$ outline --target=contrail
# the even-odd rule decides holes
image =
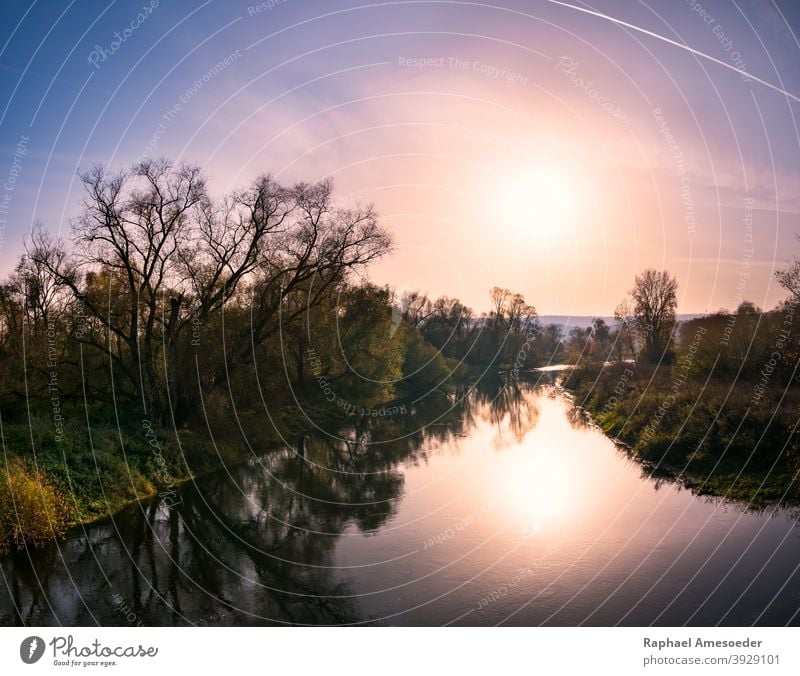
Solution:
[[[547,2],[597,17],[632,30],[649,36],[672,45],[715,63],[747,77],[799,103],[799,97],[773,84],[712,56],[703,52],[654,32],[597,11],[557,0],[544,0]]]

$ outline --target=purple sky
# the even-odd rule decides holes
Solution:
[[[372,281],[458,297],[479,310],[487,309],[489,288],[499,284],[523,293],[544,314],[609,314],[630,286],[634,274],[646,267],[666,267],[679,277],[681,312],[700,312],[735,307],[744,297],[769,308],[784,296],[771,274],[800,250],[800,138],[796,116],[800,91],[800,4],[793,2],[682,0],[599,2],[587,5],[530,0],[495,2],[354,2],[345,0],[264,2],[37,2],[5,0],[0,29],[0,230],[0,272],[7,273],[21,252],[23,238],[37,220],[66,236],[82,196],[76,173],[98,162],[119,169],[147,153],[204,165],[218,196],[266,171],[288,182],[334,177],[343,202],[374,202],[397,242],[394,255],[369,270]]]

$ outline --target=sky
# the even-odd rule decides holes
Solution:
[[[394,238],[394,253],[369,269],[368,278],[375,283],[457,297],[480,312],[489,308],[488,289],[497,285],[522,293],[542,314],[609,315],[644,268],[668,269],[679,279],[679,312],[698,313],[736,307],[744,298],[770,309],[785,296],[773,273],[800,252],[800,67],[800,4],[792,0],[598,0],[589,4],[543,0],[445,1],[292,0],[187,2],[150,0],[103,2],[3,0],[0,46],[0,276],[12,270],[36,222],[67,238],[83,197],[78,173],[100,163],[117,171],[148,155],[199,164],[209,176],[212,193],[219,197],[267,172],[287,183],[333,178],[341,204],[373,203]]]

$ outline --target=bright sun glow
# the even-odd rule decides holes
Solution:
[[[540,168],[530,168],[510,176],[502,182],[499,191],[499,205],[504,227],[512,228],[515,232],[554,236],[563,236],[565,229],[571,226],[577,213],[578,194],[573,183],[562,173],[556,170]]]
[[[564,516],[569,509],[573,498],[572,483],[567,468],[554,457],[552,450],[529,453],[525,463],[517,467],[513,475],[508,477],[505,488],[505,492],[515,511],[533,524],[544,528],[553,519]]]

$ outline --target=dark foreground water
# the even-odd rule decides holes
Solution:
[[[65,540],[43,551],[0,559],[0,624],[107,625],[391,624],[396,625],[650,625],[779,625],[800,623],[800,530],[788,513],[745,513],[735,505],[696,497],[672,483],[656,483],[598,430],[585,424],[558,389],[550,385],[472,393],[467,402],[443,415],[433,415],[422,431],[415,415],[344,431],[342,439],[318,433],[293,441],[291,446],[207,477],[183,488],[177,506],[154,500],[131,506],[111,520],[72,531]]]

